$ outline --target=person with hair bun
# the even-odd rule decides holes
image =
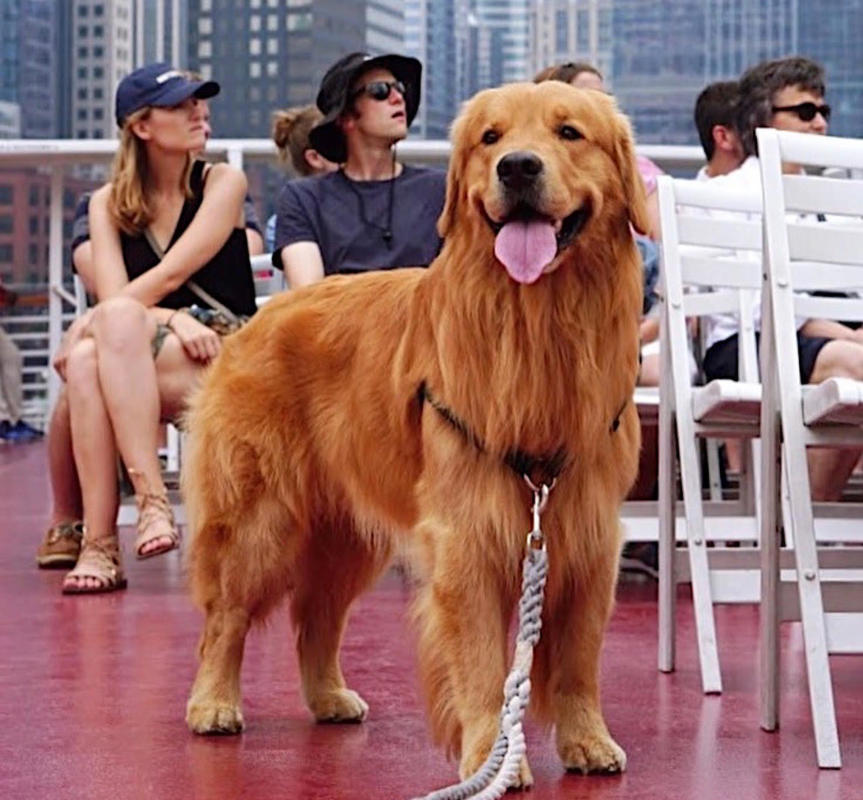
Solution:
[[[135,550],[138,558],[147,558],[177,548],[179,537],[161,474],[157,453],[159,420],[173,418],[184,409],[186,397],[220,349],[220,332],[238,325],[256,310],[243,211],[247,185],[243,172],[226,164],[209,165],[197,158],[207,139],[204,101],[220,92],[217,82],[189,79],[187,74],[161,62],[139,68],[121,80],[115,98],[120,140],[110,182],[95,191],[89,203],[94,289],[100,303],[72,324],[53,363],[66,383],[74,456],[83,500],[83,537],[76,567],[63,579],[64,594],[108,592],[126,587],[116,530],[118,500],[117,456],[124,462],[136,495],[139,512]]]
[[[298,177],[305,177],[337,171],[339,167],[337,163],[330,161],[313,148],[309,140],[310,130],[323,119],[323,113],[313,104],[293,107],[273,112],[272,138],[277,148],[279,159],[282,163],[289,163]],[[276,216],[274,213],[268,220],[266,227],[265,240],[267,251],[271,252],[274,248],[275,238]]]

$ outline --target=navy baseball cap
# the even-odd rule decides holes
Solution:
[[[188,78],[186,73],[173,67],[167,63],[161,62],[140,67],[123,78],[117,87],[115,101],[115,115],[118,126],[122,126],[125,119],[139,109],[151,106],[158,107],[173,107],[193,96],[200,99],[210,98],[218,94],[221,86],[215,81],[195,81]]]

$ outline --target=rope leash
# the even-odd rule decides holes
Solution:
[[[522,591],[519,603],[519,627],[512,667],[504,685],[504,696],[498,736],[486,761],[474,775],[459,783],[433,792],[415,800],[494,800],[501,797],[517,780],[522,759],[527,751],[522,722],[530,697],[530,676],[534,649],[540,638],[543,598],[548,566],[545,538],[540,525],[540,517],[547,504],[549,494],[555,483],[535,485],[526,474],[525,479],[533,493],[532,513],[533,517],[533,528],[527,535],[525,556],[523,562]]]

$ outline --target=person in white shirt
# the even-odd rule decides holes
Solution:
[[[739,97],[739,83],[735,81],[718,81],[708,85],[699,93],[694,110],[694,121],[707,162],[696,175],[696,180],[705,180],[724,175],[738,168],[744,159],[742,143],[736,127],[736,116]]]
[[[734,171],[712,179],[716,185],[740,192],[762,193],[755,131],[759,126],[823,135],[827,133],[830,108],[824,101],[825,90],[824,71],[820,65],[804,57],[789,57],[761,63],[743,73],[739,82],[740,94],[737,115],[737,127],[746,160]],[[863,381],[863,332],[830,320],[810,319],[801,322],[798,332],[798,356],[802,383],[817,384],[831,377],[845,376]],[[721,314],[708,319],[709,328],[703,367],[707,380],[722,378],[738,379],[738,322],[735,314]],[[860,455],[857,450],[810,450],[808,455],[814,500],[838,500],[849,475]],[[790,175],[802,171],[801,165],[785,163],[782,170]],[[753,311],[756,331],[760,330],[760,297]]]

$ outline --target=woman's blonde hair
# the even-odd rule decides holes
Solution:
[[[309,132],[324,116],[315,105],[301,106],[273,112],[272,137],[278,149],[280,160],[284,162],[290,161],[295,171],[302,176],[307,176],[313,173],[314,169],[305,158],[305,151],[311,148],[309,141]]]
[[[147,196],[149,185],[149,164],[145,144],[134,132],[133,127],[135,123],[148,117],[152,109],[148,107],[135,111],[124,120],[120,135],[120,141],[112,167],[111,190],[108,205],[110,216],[120,230],[129,235],[140,235],[152,221],[154,213]],[[182,191],[187,198],[191,198],[190,175],[194,157],[190,154],[180,184]]]

